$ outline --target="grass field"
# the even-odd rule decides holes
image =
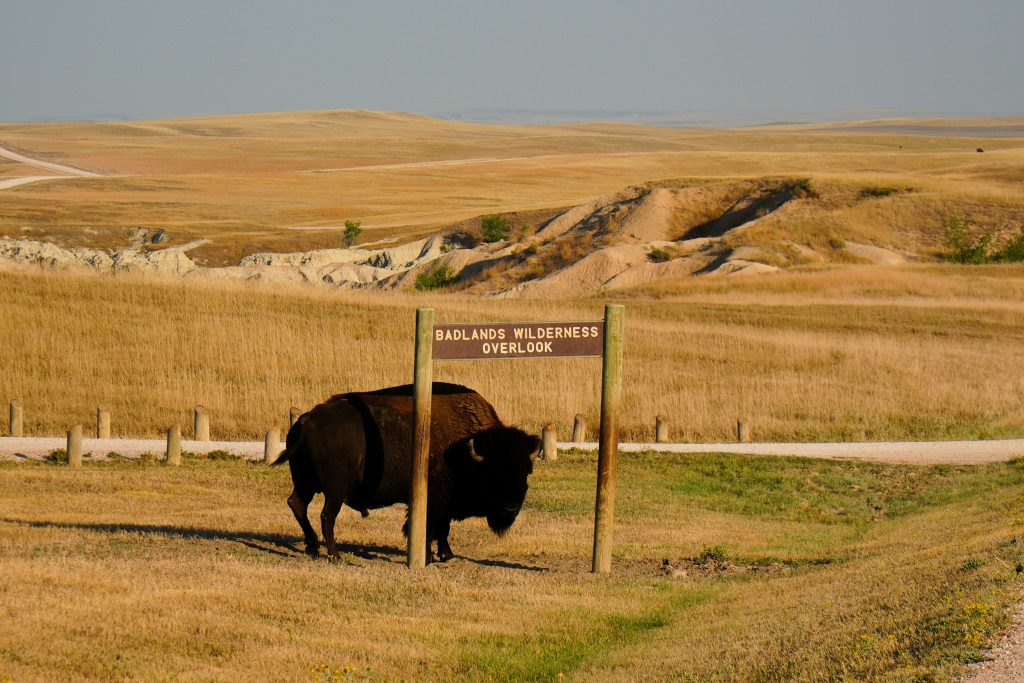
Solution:
[[[632,185],[656,183],[673,188],[782,178],[813,191],[723,239],[729,249],[759,245],[786,270],[772,276],[668,278],[609,296],[523,300],[474,297],[456,292],[370,294],[321,287],[0,267],[0,401],[22,400],[27,434],[54,436],[80,422],[90,428],[98,403],[112,407],[114,437],[157,436],[177,421],[189,437],[191,408],[200,402],[211,411],[214,439],[256,439],[287,420],[289,406],[308,408],[335,393],[411,382],[414,310],[431,305],[439,322],[599,319],[606,301],[627,305],[621,437],[650,441],[656,414],[667,416],[674,440],[710,443],[735,439],[736,417],[750,418],[755,441],[974,439],[1024,436],[1024,266],[960,266],[938,262],[943,229],[952,216],[965,216],[987,231],[1016,230],[1024,215],[1024,139],[907,134],[898,128],[793,126],[722,130],[625,126],[481,126],[370,112],[317,112],[117,124],[0,125],[0,145],[110,176],[51,181],[0,191],[0,234],[106,248],[127,243],[133,226],[166,227],[169,244],[211,238],[194,256],[211,265],[228,264],[249,253],[339,246],[345,219],[364,221],[363,241],[412,237],[490,213],[518,211],[517,226]],[[399,509],[341,516],[342,562],[310,561],[299,553],[297,528],[284,502],[290,488],[287,470],[188,456],[180,469],[116,458],[74,471],[47,463],[0,464],[0,680],[422,680],[953,681],[1006,626],[1008,605],[1022,597],[1024,472],[1019,462],[973,467],[913,467],[711,455],[622,457],[613,575],[588,574],[595,472],[594,457],[577,453],[538,467],[523,514],[512,534],[498,539],[474,521],[456,526],[452,541],[460,560],[410,575],[404,568]],[[566,439],[576,412],[597,424],[600,360],[436,362],[435,379],[466,383],[492,401],[505,421],[536,431],[552,420]],[[846,241],[895,249],[917,263],[866,267],[846,251]],[[0,160],[0,179],[36,172]]]
[[[1014,229],[1024,207],[1021,170],[1024,165],[1024,143],[1021,139],[909,135],[885,129],[851,132],[843,126],[778,126],[732,129],[702,129],[602,124],[567,126],[499,126],[458,123],[401,114],[341,111],[290,113],[130,123],[0,125],[0,143],[38,158],[57,161],[110,175],[27,185],[0,193],[0,234],[54,239],[62,243],[107,247],[125,244],[130,226],[165,227],[173,244],[201,237],[213,240],[194,254],[210,265],[235,264],[241,256],[258,251],[290,251],[339,246],[344,220],[361,220],[366,228],[362,240],[416,236],[452,223],[495,212],[546,210],[575,205],[631,185],[674,179],[698,179],[702,182],[781,176],[809,178],[843,201],[795,218],[790,239],[867,238],[914,247],[920,236],[938,232],[951,213],[973,214],[981,222]],[[865,203],[854,201],[862,188],[873,186],[912,188],[913,192]],[[290,230],[310,226],[336,226],[326,230]]]
[[[653,439],[654,415],[666,415],[676,439],[710,443],[734,438],[736,417],[750,417],[755,440],[877,440],[1021,437],[1024,430],[1024,268],[1009,265],[841,269],[741,280],[690,278],[618,298],[627,306],[622,425],[624,439]],[[434,306],[440,322],[495,320],[599,320],[603,300],[535,301],[492,300],[450,295],[361,295],[316,288],[151,280],[138,277],[102,277],[0,269],[0,319],[10,321],[0,339],[0,399],[23,401],[27,434],[58,435],[77,422],[91,424],[99,402],[112,406],[114,436],[157,436],[176,420],[189,430],[191,407],[200,402],[212,412],[213,438],[258,439],[272,426],[284,425],[291,404],[306,409],[333,394],[411,382],[415,307]],[[466,383],[493,401],[503,419],[536,430],[551,419],[566,438],[577,411],[597,423],[601,363],[597,359],[436,362],[435,379]]]
[[[456,525],[452,540],[458,560],[411,574],[405,569],[400,507],[375,512],[365,521],[347,509],[340,520],[342,562],[312,561],[301,554],[299,532],[283,501],[291,487],[287,470],[240,462],[187,459],[179,470],[150,461],[90,462],[77,471],[46,463],[0,463],[0,679],[18,681],[81,680],[418,680],[955,681],[964,663],[976,659],[1007,621],[1007,605],[1018,596],[1023,537],[1024,472],[1018,462],[976,467],[917,467],[728,456],[625,455],[621,464],[615,557],[611,576],[589,575],[595,461],[591,455],[571,454],[537,468],[523,513],[510,535],[496,538],[477,520]]]

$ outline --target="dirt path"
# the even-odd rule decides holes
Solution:
[[[41,181],[54,180],[71,177],[72,176],[25,176],[21,177],[17,177],[0,180],[0,190],[9,189],[20,186]]]
[[[622,443],[620,449],[623,453],[640,452],[651,450],[674,453],[724,453],[804,457],[830,459],[852,459],[864,461],[911,464],[979,464],[1003,461],[1016,457],[1024,457],[1024,439],[1014,440],[926,442],[822,443],[674,444]],[[127,457],[136,457],[146,452],[161,456],[165,451],[164,439],[113,439],[101,440],[85,438],[82,451],[101,457],[111,451]],[[64,437],[0,437],[0,458],[37,459],[65,446]],[[207,442],[183,441],[182,450],[199,453],[222,450],[247,458],[263,458],[263,442]],[[597,444],[592,442],[578,443],[559,442],[559,449],[577,448],[583,450],[596,450]]]
[[[54,176],[28,176],[11,178],[4,180],[0,180],[0,191],[32,183],[48,180],[53,180],[71,177],[103,177],[101,174],[58,163],[45,161],[29,157],[0,145],[0,156],[20,163],[55,172],[67,174]]]
[[[529,159],[535,157],[514,157],[508,158],[489,157],[485,158],[473,158],[415,162],[409,162],[389,164],[376,164],[311,170],[304,172],[313,173],[327,173],[362,170],[384,170],[424,168],[493,163]]]
[[[329,173],[351,171],[397,170],[406,169],[433,168],[440,167],[498,163],[514,161],[548,159],[558,158],[569,159],[599,156],[595,153],[562,153],[560,154],[542,154],[526,156],[508,157],[492,157],[470,158],[385,164],[375,164],[334,168],[316,169],[300,172],[309,173]],[[610,153],[603,156],[613,156],[626,153]]]
[[[0,156],[21,163],[52,171],[80,177],[100,177],[100,174],[70,166],[53,162],[49,162],[29,157],[4,147],[0,145]]]

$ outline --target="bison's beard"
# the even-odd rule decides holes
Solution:
[[[492,531],[500,536],[505,534],[513,524],[519,512],[519,507],[505,508],[492,511],[487,516],[488,525]]]

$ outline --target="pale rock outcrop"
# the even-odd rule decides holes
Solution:
[[[144,251],[134,247],[114,251],[109,254],[103,250],[87,248],[75,248],[67,249],[47,243],[23,239],[1,238],[0,243],[0,258],[13,263],[38,265],[51,268],[83,268],[96,270],[141,271],[183,275],[197,269],[197,265],[186,252],[204,244],[208,240],[200,240],[186,244],[157,251]]]
[[[906,258],[901,254],[895,251],[875,246],[856,243],[847,241],[845,244],[845,248],[850,254],[874,264],[883,265],[897,265],[906,262]]]

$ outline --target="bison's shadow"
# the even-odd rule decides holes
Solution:
[[[251,549],[277,556],[290,557],[305,554],[294,542],[295,536],[283,534],[271,534],[167,525],[155,525],[124,523],[74,523],[43,521],[37,521],[3,518],[3,522],[17,524],[34,528],[72,529],[110,533],[129,533],[154,534],[177,539],[198,539],[234,542],[239,543]],[[397,548],[384,546],[344,544],[339,544],[339,550],[366,559],[385,559],[380,556],[405,556],[404,552]]]
[[[184,540],[195,539],[235,542],[254,550],[281,557],[304,556],[304,552],[294,543],[295,537],[290,535],[231,531],[224,529],[213,529],[167,525],[157,525],[122,523],[78,523],[28,520],[3,518],[1,522],[21,525],[33,528],[80,530],[110,533],[129,533],[152,534]],[[406,551],[398,547],[367,544],[359,544],[338,542],[338,552],[369,560],[397,563],[404,562]],[[544,567],[531,566],[499,560],[477,559],[459,556],[460,560],[484,566],[540,572],[549,571]]]

